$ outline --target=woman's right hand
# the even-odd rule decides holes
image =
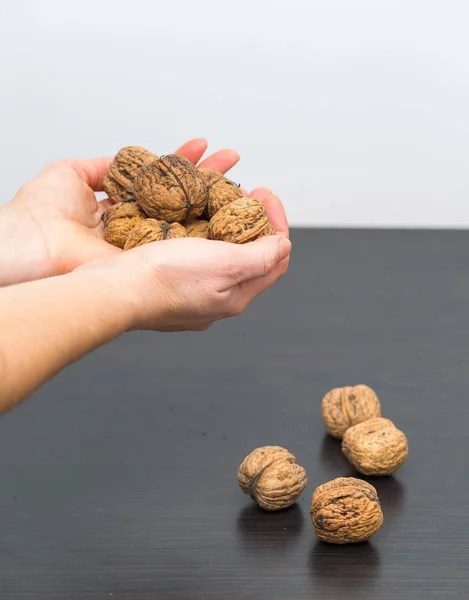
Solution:
[[[93,262],[79,267],[77,271],[99,281],[108,283],[126,304],[129,316],[129,329],[147,329],[161,331],[205,331],[214,321],[238,315],[245,310],[255,297],[266,290],[287,271],[291,246],[288,236],[288,227],[281,201],[268,190],[260,188],[250,195],[263,202],[278,235],[264,237],[249,243],[240,245],[196,238],[183,238],[151,243],[122,253],[112,258]]]

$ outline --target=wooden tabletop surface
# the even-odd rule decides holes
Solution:
[[[5,600],[67,600],[242,599],[385,599],[405,598],[460,599],[469,597],[469,232],[294,230],[290,273],[240,317],[220,323],[202,334],[157,334],[149,332],[127,334],[69,368],[0,422],[0,599]],[[340,451],[340,444],[325,435],[320,409],[321,398],[331,387],[365,382],[378,392],[385,415],[409,436],[409,461],[391,478],[369,479],[378,490],[384,513],[384,527],[367,543],[342,547],[317,542],[308,516],[312,489],[331,478],[355,474]],[[274,514],[263,513],[238,487],[235,474],[241,461],[253,448],[269,444],[286,446],[307,470],[309,484],[293,508]]]

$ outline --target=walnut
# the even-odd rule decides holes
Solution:
[[[177,155],[168,155],[142,167],[137,172],[133,186],[135,197],[147,216],[158,219],[162,219],[168,222],[177,222],[181,223],[201,216],[207,202],[206,183],[199,171],[190,161]]]
[[[381,408],[379,400],[375,392],[369,387],[365,385],[357,385],[352,387],[348,386],[339,388],[334,388],[325,395],[322,401],[322,414],[324,423],[329,434],[336,438],[341,439],[348,428],[372,417],[377,417],[381,416]]]
[[[205,214],[208,220],[212,219],[218,210],[224,206],[243,196],[241,189],[233,182],[220,173],[202,168],[198,171],[203,175],[207,185],[207,204],[205,210]]]
[[[213,240],[218,240],[240,244],[249,242],[266,235],[274,235],[276,232],[269,220],[268,216],[262,203],[252,198],[246,197],[238,199],[223,207],[216,213],[209,223],[209,238]]]
[[[184,226],[186,229],[189,237],[208,238],[208,221],[201,219],[196,219],[184,223]]]
[[[117,203],[110,207],[103,215],[102,220],[104,224],[104,239],[109,243],[119,248],[123,249],[128,236],[134,227],[140,222],[146,218],[146,215],[134,200],[129,200]]]
[[[128,250],[151,242],[160,241],[177,238],[187,238],[187,232],[181,224],[175,223],[167,223],[166,221],[147,218],[134,227],[128,237],[123,250]]]
[[[383,515],[376,489],[365,481],[351,477],[340,477],[321,485],[315,490],[312,497],[310,511],[312,523],[316,536],[323,541],[338,544],[354,543],[367,540],[379,530],[383,522]]]
[[[136,172],[141,166],[157,159],[158,157],[144,148],[137,146],[128,146],[121,149],[115,156],[109,167],[108,171],[103,182],[103,188],[106,194],[115,202],[128,199],[133,197],[133,182]]]
[[[408,459],[408,443],[405,434],[394,426],[392,421],[386,418],[376,417],[351,427],[345,432],[342,442],[342,450],[347,458],[357,471],[365,475],[373,475],[384,476],[392,474]]]
[[[241,464],[238,471],[238,483],[244,493],[248,494],[262,509],[269,511],[277,511],[288,507],[295,503],[307,485],[307,477],[304,469],[296,463],[296,459],[287,449],[277,446],[264,446],[256,449],[247,456]]]

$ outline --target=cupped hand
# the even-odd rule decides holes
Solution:
[[[113,288],[115,297],[120,297],[129,314],[129,329],[146,329],[166,332],[175,331],[198,331],[205,330],[216,321],[238,315],[244,311],[252,301],[275,283],[286,271],[292,243],[282,234],[266,236],[250,243],[240,245],[197,238],[180,238],[151,243],[130,250],[110,259],[88,263],[76,270],[91,279]],[[276,210],[279,227],[284,227],[280,210]],[[273,205],[278,201],[272,200]]]
[[[19,224],[17,228],[21,235],[19,242],[19,251],[24,251],[23,240],[29,239],[28,247],[31,255],[31,262],[23,268],[27,271],[18,275],[17,281],[23,281],[67,273],[84,263],[98,259],[119,254],[121,250],[105,242],[103,236],[102,213],[109,207],[110,199],[98,201],[95,192],[101,192],[104,176],[113,157],[87,160],[67,160],[55,162],[48,165],[33,179],[22,187],[8,206],[15,212]],[[176,152],[198,166],[225,173],[233,167],[240,158],[233,150],[220,150],[199,163],[207,148],[207,142],[202,139],[194,139],[181,146]]]

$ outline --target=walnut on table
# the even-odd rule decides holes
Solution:
[[[295,457],[287,449],[277,446],[264,446],[254,450],[244,459],[238,470],[238,483],[243,492],[247,494],[263,509],[267,511],[276,511],[284,509],[294,504],[305,488],[307,484],[306,472],[297,462]]]
[[[341,387],[330,390],[324,397],[322,401],[322,414],[324,423],[327,430],[330,435],[336,438],[341,439],[348,428],[373,417],[377,417],[381,416],[381,407],[380,402],[376,394],[369,386],[361,385]]]
[[[405,434],[397,428],[391,420],[380,417],[375,417],[351,427],[344,434],[342,442],[342,450],[349,461],[358,472],[370,476],[389,476],[402,466],[408,457],[408,443]]]
[[[318,486],[312,496],[310,512],[313,528],[316,535],[321,541],[337,544],[355,543],[365,541],[375,534],[381,527],[383,523],[383,515],[376,489],[370,483],[351,477],[340,477]]]

